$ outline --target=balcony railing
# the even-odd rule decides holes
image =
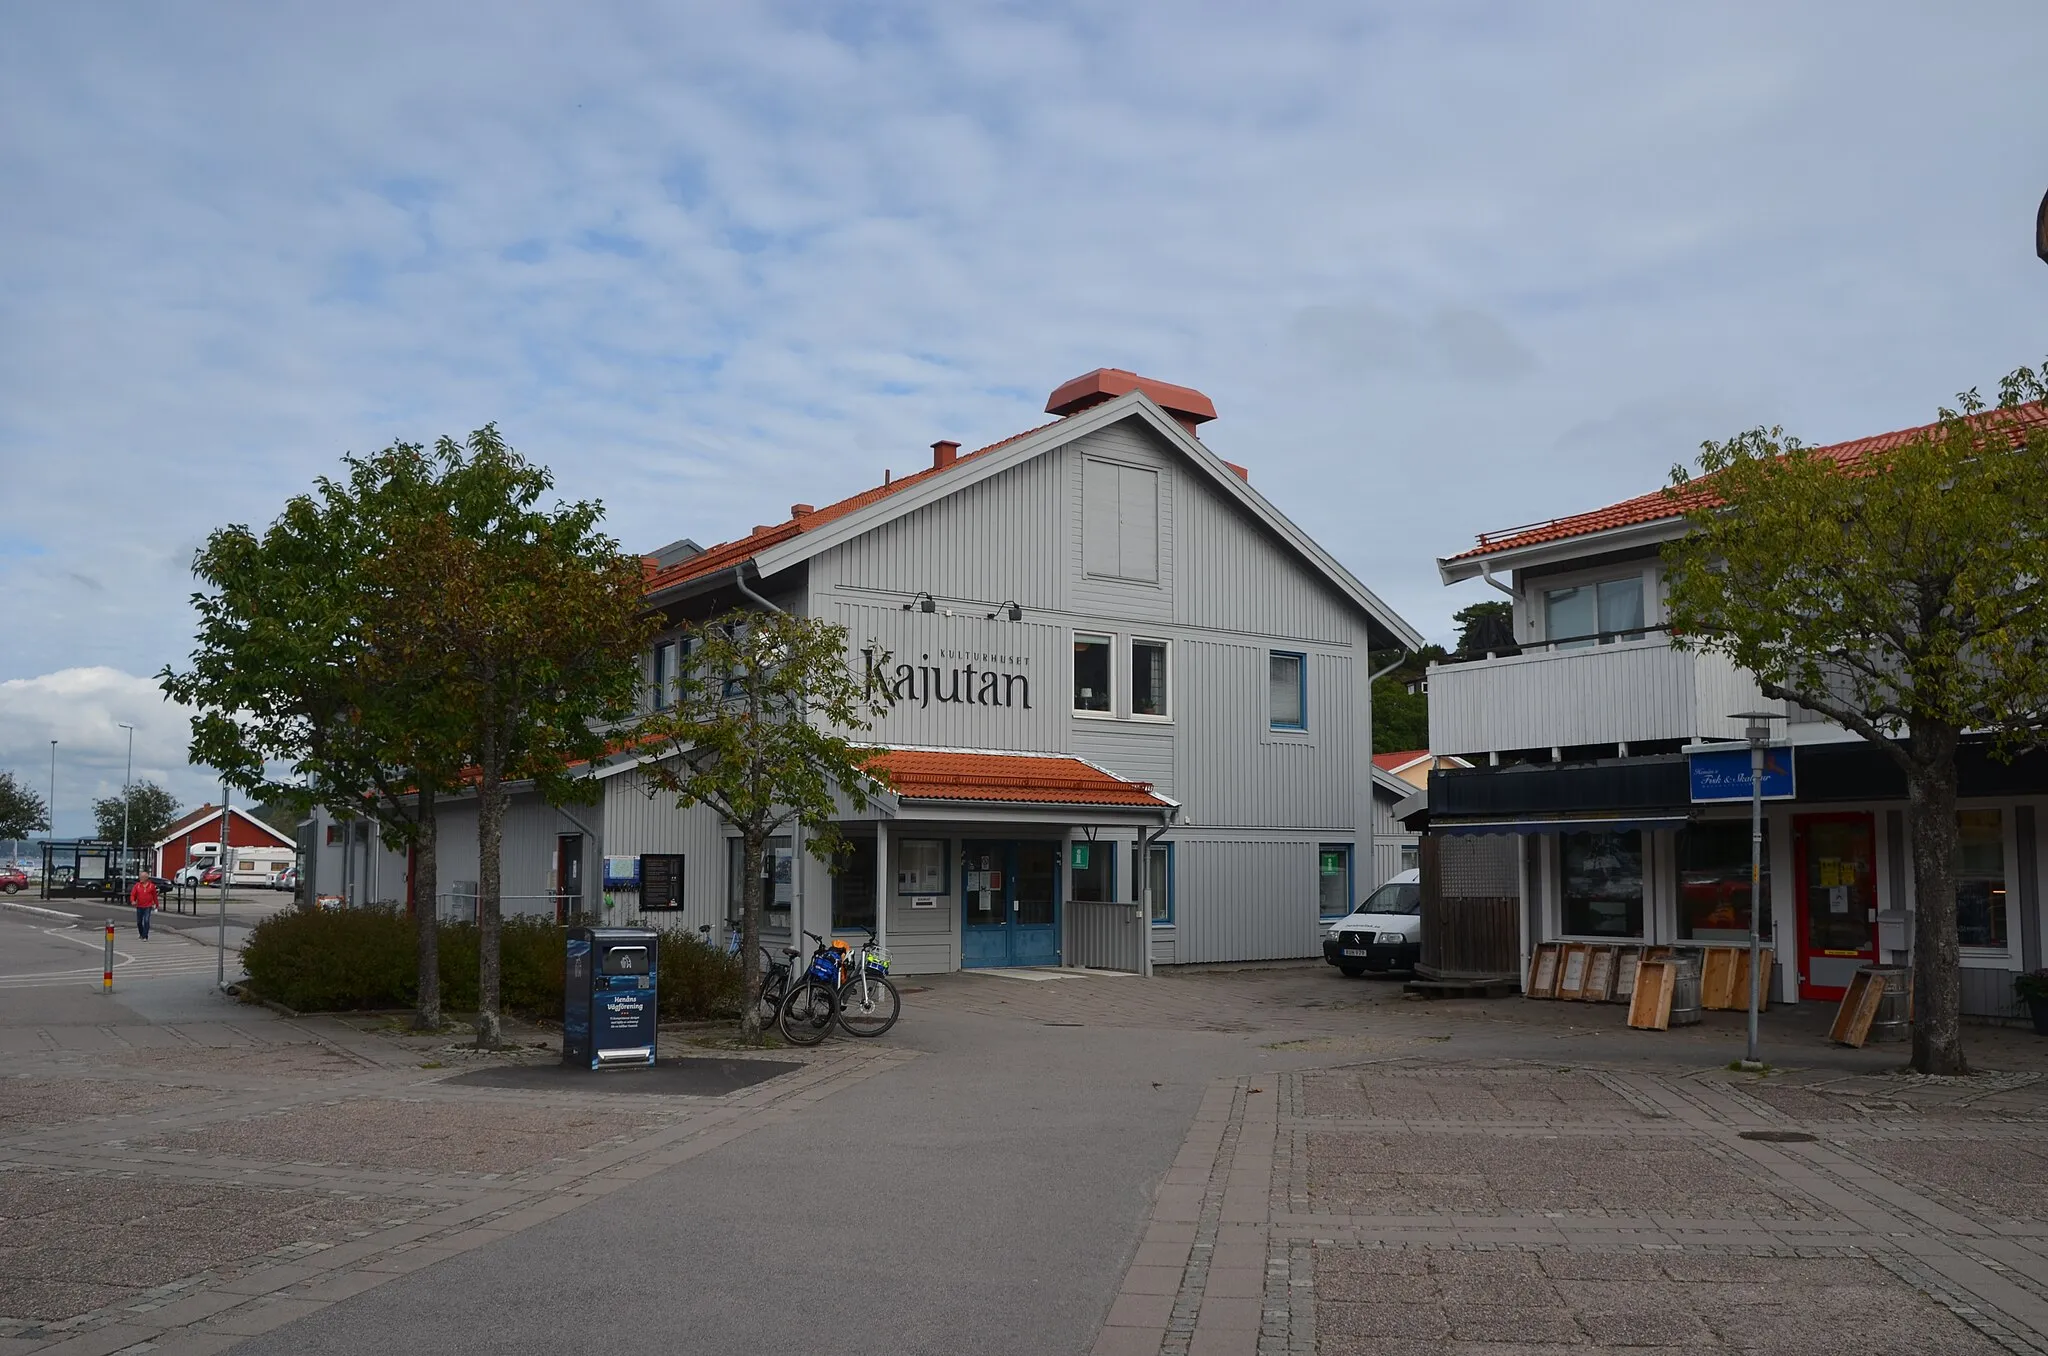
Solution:
[[[1518,655],[1433,667],[1428,682],[1430,741],[1434,752],[1469,756],[1505,750],[1741,737],[1741,723],[1727,719],[1729,713],[1770,706],[1751,677],[1721,656],[1674,649],[1660,625],[1629,632],[1537,642]]]

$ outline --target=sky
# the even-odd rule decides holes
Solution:
[[[1653,490],[1705,440],[1772,423],[1819,443],[1925,422],[1956,392],[2048,356],[2048,270],[2031,255],[2032,214],[2048,181],[2047,9],[2036,0],[1656,5],[1628,3],[952,4],[20,4],[0,10],[0,765],[43,790],[56,737],[58,832],[87,830],[86,800],[120,787],[129,721],[137,726],[136,767],[196,803],[211,778],[183,765],[184,714],[163,704],[153,676],[191,651],[191,554],[222,523],[264,524],[342,455],[496,423],[573,498],[597,497],[628,548],[724,539],[926,463],[937,438],[977,447],[1033,425],[1056,384],[1102,365],[1201,388],[1220,411],[1203,438],[1430,638],[1485,587],[1443,588],[1433,563],[1486,532]]]

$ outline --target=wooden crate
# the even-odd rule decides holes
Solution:
[[[1626,1003],[1632,999],[1636,983],[1638,969],[1643,957],[1643,948],[1639,946],[1624,946],[1617,948],[1614,966],[1614,974],[1610,992],[1613,1001]]]
[[[1637,968],[1635,985],[1629,1008],[1628,1024],[1631,1028],[1654,1030],[1668,1029],[1677,972],[1674,963],[1664,960],[1645,960]]]
[[[1581,997],[1583,1001],[1600,1002],[1607,1001],[1612,993],[1617,955],[1617,948],[1609,946],[1596,946],[1591,949],[1588,964],[1588,971]]]
[[[1859,1049],[1865,1044],[1884,995],[1885,987],[1882,977],[1859,971],[1845,992],[1830,1032],[1831,1041]]]
[[[1525,989],[1525,997],[1547,999],[1556,997],[1559,963],[1559,943],[1540,943],[1531,958],[1529,979]]]
[[[1701,984],[1701,1004],[1705,1010],[1724,1010],[1747,1007],[1747,984],[1737,985],[1746,959],[1746,947],[1739,949],[1727,946],[1710,946],[1704,949]]]
[[[1558,999],[1575,1001],[1582,998],[1588,966],[1590,946],[1582,943],[1572,943],[1561,947],[1559,975],[1556,993]]]

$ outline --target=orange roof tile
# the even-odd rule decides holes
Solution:
[[[1391,772],[1396,771],[1430,755],[1430,751],[1425,749],[1372,754],[1372,763],[1383,770]]]
[[[1052,426],[1054,420],[959,457],[948,467],[931,467],[904,476],[775,525],[765,527],[745,537],[712,546],[666,569],[653,569],[649,557],[644,592],[652,593],[741,563],[764,550],[843,517],[901,491]]]
[[[1071,756],[883,748],[876,751],[868,763],[886,774],[895,792],[902,798],[1036,804],[1063,804],[1164,809],[1171,803],[1153,794],[1149,783],[1124,779]]]
[[[1691,507],[1717,502],[1705,481],[1700,481],[1678,502],[1658,490],[1592,511],[1510,529],[1479,534],[1478,545],[1448,559],[1467,559],[1549,542],[1565,540],[1620,527],[1640,525],[1679,517]],[[1939,425],[1930,424],[1812,449],[1813,453],[1851,464],[1904,445]],[[1988,411],[1977,418],[1984,423],[2011,423],[2017,432],[2048,425],[2048,403],[2037,402],[2003,410]]]

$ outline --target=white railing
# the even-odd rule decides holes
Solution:
[[[1488,660],[1436,666],[1429,673],[1429,726],[1432,751],[1470,756],[1505,750],[1633,743],[1668,740],[1740,738],[1742,723],[1726,719],[1734,711],[1783,708],[1765,699],[1750,676],[1719,655],[1698,655],[1673,648],[1662,635],[1574,648],[1555,648]]]

